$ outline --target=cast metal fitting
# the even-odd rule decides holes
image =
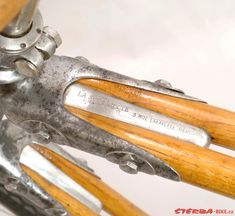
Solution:
[[[50,26],[43,27],[43,23],[41,15],[39,11],[37,11],[34,16],[30,29],[25,33],[18,37],[14,37],[4,34],[0,35],[0,52],[7,57],[11,58],[13,62],[11,66],[7,66],[3,65],[10,71],[14,70],[23,76],[20,78],[31,77],[35,77],[39,75],[42,68],[45,60],[47,60],[55,53],[56,49],[61,45],[62,41],[60,35],[54,30]],[[11,76],[12,80],[8,80],[8,83],[18,81],[18,75],[17,79],[13,76],[11,71]],[[3,76],[6,76],[6,70],[5,68]],[[0,73],[3,73],[3,72],[0,68]],[[3,82],[0,79],[0,83],[5,83]]]

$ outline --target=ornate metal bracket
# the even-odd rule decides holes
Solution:
[[[141,160],[134,161],[138,166],[138,170],[151,174],[156,174],[169,179],[176,180],[180,179],[179,175],[169,166],[159,159],[139,148],[88,123],[74,116],[64,109],[65,97],[65,91],[73,82],[82,78],[93,78],[102,79],[125,84],[153,91],[167,93],[170,91],[172,95],[176,95],[180,97],[185,97],[189,99],[197,100],[191,97],[185,96],[182,92],[169,90],[155,84],[151,84],[124,76],[98,67],[90,63],[85,58],[72,58],[61,56],[53,56],[46,61],[39,77],[35,78],[27,78],[14,84],[6,86],[2,86],[2,93],[6,92],[3,87],[10,89],[11,94],[3,94],[2,99],[2,103],[4,106],[4,113],[9,119],[38,138],[39,131],[43,131],[40,141],[45,144],[52,142],[71,146],[87,152],[101,156],[105,158],[113,152],[125,152],[129,155],[133,155]],[[179,128],[186,128],[182,136],[187,140],[202,145],[207,145],[210,139],[205,132],[192,126],[161,116],[160,119],[171,123]],[[150,111],[134,107],[137,112],[144,112],[146,116],[152,117],[159,120],[159,115]],[[111,161],[120,164],[120,156],[118,153],[115,160],[111,158]],[[175,134],[180,137],[180,133],[176,133],[171,129],[168,134]],[[166,128],[162,127],[164,133]],[[132,105],[124,104],[129,107]]]

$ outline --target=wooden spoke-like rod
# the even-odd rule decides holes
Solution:
[[[28,175],[43,189],[52,197],[57,201],[63,205],[66,210],[73,216],[95,216],[98,215],[82,204],[77,200],[59,188],[48,181],[42,177],[37,173],[28,167],[21,163],[21,167],[27,175]]]
[[[141,128],[122,122],[114,120],[73,107],[66,105],[64,106],[68,111],[90,123],[139,147],[151,153],[164,161],[176,170],[180,175],[183,181],[232,198],[235,198],[235,158],[226,155],[218,152],[200,147],[196,145],[161,135],[151,131]],[[140,103],[147,107],[150,99],[146,96],[145,100],[140,100],[139,94],[128,94],[126,91],[125,100],[133,102],[131,97],[138,96],[139,99],[133,103],[138,104]],[[99,83],[97,89],[101,89],[104,83],[96,80],[82,80],[80,83],[92,84],[93,89],[96,82]],[[120,88],[116,87],[116,92],[121,92]],[[105,89],[108,93],[113,92],[109,89]],[[105,83],[110,84],[112,88],[112,83]]]
[[[84,84],[105,93],[116,97],[126,101],[163,114],[204,129],[209,133],[212,138],[212,142],[227,148],[235,149],[235,113],[203,103],[192,101],[187,100],[149,91],[116,83],[111,82],[102,80],[92,79],[83,79],[78,82]]]
[[[103,182],[98,177],[94,176],[83,169],[70,162],[62,157],[43,146],[39,145],[32,145],[32,147],[71,178],[91,193],[101,201],[103,205],[103,209],[112,215],[117,216],[129,215],[127,216],[146,216],[148,215],[134,205],[129,201]],[[23,165],[21,165],[24,171],[53,197],[63,205],[74,216],[78,216],[95,215],[95,214],[65,193],[62,192],[57,188],[53,185],[49,183],[29,168]],[[82,211],[79,213],[80,209]]]
[[[2,31],[7,24],[18,14],[20,10],[27,2],[27,0],[1,0],[0,3],[0,31]]]

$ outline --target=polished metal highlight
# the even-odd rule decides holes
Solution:
[[[74,157],[62,148],[62,145],[60,145],[55,143],[49,142],[51,143],[46,144],[46,147],[52,151],[66,159],[74,164],[78,166],[84,170],[85,170],[94,176],[100,179],[100,178],[95,172],[88,164],[84,159],[80,158]],[[34,143],[39,144],[37,145],[45,146],[45,144],[34,141]],[[35,135],[33,138],[35,139]]]
[[[25,78],[24,77],[24,76],[20,74],[14,69],[4,67],[0,67],[0,85],[3,84],[8,84],[17,82]]]
[[[108,95],[88,87],[84,85],[78,84],[73,84],[68,87],[65,93],[64,103],[69,106],[77,108],[99,115],[119,121],[143,128],[158,133],[175,138],[188,142],[196,144],[202,147],[207,147],[210,143],[210,138],[207,133],[203,130],[194,126],[182,122],[153,111],[143,108],[114,97]]]
[[[83,57],[70,58],[63,56],[54,56],[56,49],[62,42],[58,33],[49,27],[43,27],[43,22],[39,10],[34,14],[38,0],[29,0],[28,5],[21,11],[19,15],[4,31],[0,36],[0,101],[1,105],[0,115],[6,115],[8,120],[1,122],[0,135],[0,192],[4,193],[11,200],[20,200],[20,205],[18,213],[22,216],[28,215],[29,209],[33,210],[29,215],[46,216],[68,216],[69,214],[64,207],[43,190],[28,176],[22,171],[19,165],[20,155],[23,150],[22,162],[31,166],[44,177],[98,213],[103,209],[99,200],[63,173],[38,153],[32,150],[28,145],[34,142],[46,146],[94,175],[93,170],[81,161],[74,158],[67,154],[56,144],[67,145],[103,157],[112,162],[118,164],[123,171],[133,174],[143,172],[152,175],[157,175],[180,182],[180,175],[171,167],[163,161],[148,152],[81,119],[68,112],[64,107],[65,103],[101,115],[151,130],[160,133],[197,144],[204,147],[209,143],[210,138],[203,130],[120,100],[79,85],[73,85],[73,82],[83,78],[91,78],[100,79],[189,100],[205,102],[199,99],[186,95],[182,90],[175,88],[168,82],[163,80],[152,82],[131,78],[96,66]]]
[[[32,22],[39,0],[28,0],[28,2],[20,12],[17,17],[15,17],[11,23],[9,23],[3,31],[2,33],[10,37],[18,37],[26,33],[30,29]]]
[[[98,214],[101,212],[102,208],[102,203],[93,195],[89,192],[64,173],[49,161],[39,153],[29,146],[26,146],[22,152],[20,159],[20,162],[24,164],[29,167],[43,177],[48,181],[79,201],[87,207],[91,209],[93,211]]]
[[[1,123],[0,134],[0,167],[1,171],[0,180],[0,184],[3,185],[6,190],[17,197],[21,197],[36,208],[44,216],[69,216],[69,215],[62,205],[53,199],[47,192],[42,189],[27,175],[24,172],[20,167],[19,160],[20,160],[20,156],[24,148],[32,143],[31,136],[24,131],[20,128],[14,125],[7,120],[3,120]]]
[[[124,151],[133,154],[149,163],[153,168],[152,174],[158,175],[173,180],[179,181],[180,177],[177,172],[163,161],[138,147],[99,128],[98,128],[68,112],[64,107],[64,95],[65,91],[71,83],[84,77],[90,77],[108,80],[129,82],[136,83],[135,79],[130,78],[110,71],[105,70],[93,65],[83,58],[73,58],[65,57],[53,56],[45,62],[43,68],[38,78],[26,79],[18,82],[16,89],[12,88],[12,91],[6,95],[2,94],[1,100],[4,107],[4,114],[13,122],[23,128],[31,134],[37,134],[41,129],[44,134],[49,135],[50,142],[64,145],[68,145],[93,154],[106,158],[107,154],[114,151]],[[140,168],[139,171],[149,173],[149,170]],[[0,88],[5,93],[3,84]],[[45,144],[49,141],[45,138]]]
[[[51,28],[47,26],[43,28],[43,23],[42,18],[39,11],[34,14],[33,10],[36,8],[36,1],[30,0],[30,1],[26,8],[22,10],[22,15],[20,12],[19,20],[9,25],[7,29],[9,34],[0,34],[0,65],[3,67],[9,68],[16,71],[20,74],[27,78],[30,77],[35,77],[39,76],[40,72],[45,61],[51,57],[55,52],[62,42],[60,35],[56,31]],[[27,24],[32,17],[33,20],[28,31],[16,37],[11,37],[10,33],[14,34],[17,32],[23,30],[18,27],[18,21]],[[19,24],[23,29],[26,27]],[[11,81],[15,83],[15,80]]]
[[[6,53],[16,54],[20,52],[22,52],[32,47],[38,40],[41,36],[41,35],[43,28],[43,22],[42,17],[39,11],[37,11],[34,16],[33,19],[32,25],[29,31],[25,34],[19,37],[10,37],[6,35],[2,34],[0,34],[0,51]]]

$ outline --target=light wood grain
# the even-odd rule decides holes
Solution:
[[[138,127],[114,120],[66,105],[65,107],[68,111],[90,123],[137,146],[160,158],[174,168],[180,175],[183,181],[196,186],[233,198],[235,198],[235,158],[210,150],[202,148],[198,146],[152,132]]]
[[[39,145],[33,145],[32,147],[46,158],[61,170],[93,194],[103,203],[103,208],[113,216],[121,216],[125,215],[132,216],[146,216],[147,214],[145,213],[125,198],[106,184],[100,179],[96,177],[65,159],[51,151],[46,148]]]
[[[24,171],[27,174],[43,189],[56,200],[63,205],[66,210],[73,216],[95,216],[97,215],[88,208],[82,204],[77,200],[51,183],[42,177],[37,173],[28,167],[23,164],[20,164],[21,167]]]
[[[18,14],[20,10],[27,2],[27,0],[0,0],[0,31],[3,30],[4,27]]]
[[[227,110],[203,103],[182,99],[148,91],[128,86],[106,81],[102,80],[90,79],[81,79],[78,83],[84,84],[98,90],[110,95],[120,98],[124,100],[132,103],[166,115],[185,122],[196,126],[205,129],[209,133],[212,138],[212,142],[227,148],[235,149],[235,113]]]

